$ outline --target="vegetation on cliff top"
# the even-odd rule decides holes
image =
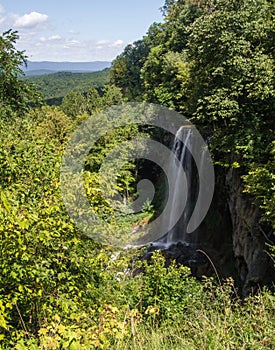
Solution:
[[[59,169],[63,152],[70,134],[87,117],[108,106],[128,100],[146,99],[180,111],[197,123],[204,135],[211,137],[212,153],[217,164],[238,169],[244,177],[246,191],[254,195],[263,212],[262,218],[270,227],[274,210],[273,198],[274,184],[274,146],[272,133],[274,104],[274,1],[260,0],[173,1],[167,0],[163,9],[165,17],[164,23],[151,26],[146,37],[127,49],[114,62],[110,78],[113,85],[104,86],[100,94],[92,85],[85,93],[71,92],[64,97],[61,107],[40,106],[42,99],[31,84],[22,80],[20,67],[26,58],[13,47],[18,36],[12,30],[0,36],[0,227],[0,349],[243,349],[273,349],[275,341],[274,324],[274,295],[264,288],[258,295],[241,300],[231,278],[221,282],[213,278],[204,278],[200,281],[193,277],[187,267],[166,266],[166,262],[160,253],[155,253],[150,262],[134,260],[136,253],[130,250],[121,252],[111,247],[103,246],[82,235],[65,210],[60,191]],[[120,130],[106,136],[96,146],[98,152],[91,153],[86,169],[86,187],[91,203],[99,210],[108,208],[103,215],[111,215],[103,193],[98,190],[98,165],[104,155],[106,144],[114,145],[141,132],[133,126],[124,133]],[[121,175],[117,190],[123,192],[119,185],[127,182],[127,196],[134,195],[136,175],[130,165]],[[153,214],[149,207],[119,224],[131,227]],[[142,273],[132,276],[132,269],[141,269]]]

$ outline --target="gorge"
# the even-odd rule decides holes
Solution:
[[[200,162],[197,166],[194,160],[192,149],[198,151],[194,144],[195,140],[192,136],[192,127],[180,127],[172,144],[172,150],[182,165],[186,176],[186,188],[179,187],[178,183],[183,183],[179,180],[176,166],[172,174],[175,185],[175,192],[170,194],[173,198],[169,221],[173,223],[175,214],[180,206],[186,206],[179,220],[167,234],[160,239],[152,243],[144,257],[148,259],[155,250],[161,250],[168,262],[175,259],[177,263],[189,266],[193,274],[198,277],[216,275],[220,278],[233,276],[240,294],[245,296],[266,284],[271,286],[275,276],[274,265],[268,251],[267,243],[273,244],[271,237],[263,232],[259,208],[253,204],[253,197],[243,192],[243,186],[240,175],[237,169],[226,169],[215,165],[215,190],[211,206],[204,220],[196,228],[193,232],[188,232],[188,224],[193,214],[199,219],[200,211],[203,201],[198,196],[200,186],[208,186],[204,183],[200,183],[198,174],[204,175],[204,167],[207,160],[206,149],[201,149]],[[174,158],[171,156],[170,167],[174,167]]]

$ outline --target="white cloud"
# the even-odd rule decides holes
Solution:
[[[124,41],[119,39],[120,40],[118,40],[111,44],[112,46],[110,47],[122,47],[124,45]]]
[[[96,42],[96,44],[98,48],[102,48],[107,46],[108,47],[120,47],[124,46],[124,41],[119,39],[120,40],[117,40],[113,42],[109,40],[100,40]]]
[[[58,41],[62,39],[63,38],[59,35],[53,35],[49,37],[48,40],[53,41]]]
[[[105,45],[110,43],[110,41],[106,40],[100,40],[95,43],[100,46],[101,45]]]
[[[48,21],[48,15],[39,13],[37,12],[32,12],[19,17],[18,16],[14,23],[14,26],[17,28],[32,28],[37,27],[42,24]]]
[[[106,49],[109,48],[123,48],[124,46],[124,41],[119,39],[113,42],[109,40],[100,40],[96,42],[96,48],[100,50]]]
[[[20,50],[24,50],[29,60],[36,61],[41,61],[45,60],[52,61],[97,61],[95,60],[112,61],[123,49],[125,44],[121,39],[113,40],[98,40],[92,39],[88,40],[82,39],[80,35],[76,37],[79,33],[73,28],[67,31],[67,36],[56,33],[54,28],[51,24],[48,15],[36,12],[32,12],[22,15],[6,12],[1,17],[1,11],[3,14],[4,8],[0,5],[0,25],[3,21],[6,28],[10,28],[19,29],[20,38],[17,42],[16,47]]]
[[[70,29],[69,32],[69,34],[75,35],[79,35],[81,33],[73,29]]]
[[[6,13],[5,12],[5,11],[4,7],[0,4],[0,14]]]
[[[81,47],[82,45],[80,41],[71,39],[66,39],[63,45],[64,50],[65,49],[70,49],[76,47]]]
[[[121,39],[110,41],[112,40],[81,40],[78,36],[78,40],[69,37],[65,37],[56,33],[52,33],[41,36],[38,35],[37,30],[30,30],[22,32],[16,46],[20,50],[24,50],[29,60],[34,61],[98,61],[112,61],[117,55],[121,53],[125,45]]]
[[[39,38],[39,41],[44,43],[50,41],[58,41],[62,40],[62,37],[59,35],[51,35],[53,36],[45,37],[43,36]]]

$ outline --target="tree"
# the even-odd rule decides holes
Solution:
[[[71,91],[63,98],[61,106],[62,111],[69,116],[75,118],[79,115],[80,115],[86,112],[86,106],[87,108],[86,100],[82,93],[78,92]]]
[[[144,81],[145,89],[145,98],[151,102],[158,103],[162,105],[182,112],[185,111],[185,104],[187,93],[187,84],[189,80],[189,68],[185,53],[181,53],[170,51],[166,51],[162,44],[153,48],[152,48],[148,57],[141,71],[142,77]]]
[[[181,1],[167,0],[163,8],[163,12],[165,17],[165,22],[161,24],[155,24],[150,27],[147,34],[143,39],[150,50],[148,55],[141,69],[141,75],[144,85],[144,95],[145,99],[151,102],[158,103],[181,112],[187,113],[186,104],[188,93],[187,87],[189,82],[189,67],[191,63],[187,56],[187,51],[188,41],[192,28],[193,23],[206,11],[205,1],[201,1],[199,5],[196,1]]]
[[[123,102],[123,95],[120,88],[114,85],[105,85],[103,89],[103,95],[101,99],[102,100],[101,105],[102,108],[105,108],[110,107],[114,105],[122,104]]]
[[[274,83],[274,55],[271,43],[274,36],[274,7],[264,0],[229,1],[225,0],[218,0],[213,3],[211,12],[207,12],[194,23],[188,45],[189,60],[192,61],[190,95],[189,106],[195,120],[208,128],[213,136],[211,140],[211,146],[216,157],[228,164],[239,162],[249,167],[253,162],[266,163],[269,158],[267,149],[274,138],[272,131],[274,120],[275,94]]]
[[[100,110],[102,103],[101,98],[98,91],[95,87],[90,87],[87,93],[86,99],[87,103],[87,112],[90,114],[92,114],[97,111]]]
[[[251,164],[248,174],[244,176],[244,181],[246,185],[246,190],[244,191],[256,196],[256,203],[263,210],[264,214],[261,220],[271,223],[275,230],[275,203],[274,199],[275,185],[275,177],[274,173],[275,165],[275,142],[274,140],[270,146],[270,158],[266,164],[261,163],[259,164],[255,163]]]
[[[273,194],[272,187],[259,185],[269,184],[274,175],[271,171],[274,153],[270,152],[270,146],[273,140],[275,100],[274,47],[275,25],[274,1],[262,0],[177,0],[167,0],[163,9],[165,20],[163,24],[152,26],[143,40],[149,50],[144,60],[139,62],[139,75],[142,97],[151,102],[158,103],[182,112],[198,126],[203,134],[211,138],[210,146],[215,163],[228,167],[240,168],[240,176],[246,176],[247,192],[257,195],[261,206],[265,211],[265,218],[270,220],[270,199]],[[123,75],[117,75],[131,81],[131,74],[126,62],[121,60]]]
[[[15,44],[19,37],[16,31],[9,30],[0,35],[0,104],[1,116],[10,116],[12,112],[25,113],[29,108],[32,103],[40,103],[41,97],[39,93],[35,91],[33,85],[23,81],[21,78],[24,74],[21,67],[26,64],[26,57],[23,51],[19,51],[15,48]]]
[[[123,53],[116,58],[113,63],[110,73],[110,81],[114,84],[122,89],[126,97],[130,100],[139,100],[142,95],[144,91],[143,83],[140,75],[140,71],[146,59],[149,52],[149,48],[143,40],[139,40],[129,45],[125,48]]]

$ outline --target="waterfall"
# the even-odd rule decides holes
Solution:
[[[167,196],[172,196],[172,205],[170,215],[168,219],[170,224],[174,222],[175,224],[165,236],[159,241],[167,246],[177,242],[182,242],[189,245],[197,244],[197,231],[188,233],[188,226],[191,216],[195,223],[199,221],[201,210],[202,210],[203,202],[202,198],[198,196],[199,190],[202,184],[198,174],[203,175],[206,160],[207,148],[202,148],[197,139],[192,126],[187,125],[180,127],[176,134],[172,149],[173,154],[171,155],[170,166],[171,171],[170,175],[174,184],[174,189],[171,193],[167,193]],[[179,170],[176,165],[174,155],[176,156],[183,168],[185,173],[187,186],[184,188],[179,187],[179,183],[182,183],[179,178]],[[175,223],[175,216],[179,208],[184,207],[184,209],[180,219]],[[196,166],[193,156],[197,151],[199,162]],[[185,196],[183,195],[186,190]]]
[[[177,132],[172,149],[173,152],[179,160],[185,171],[187,182],[187,189],[179,188],[179,181],[180,183],[178,168],[176,167],[175,160],[171,157],[170,165],[171,169],[171,176],[175,185],[173,193],[170,194],[172,198],[172,206],[169,219],[170,224],[175,222],[174,216],[177,210],[182,204],[182,191],[187,191],[187,200],[186,207],[182,216],[181,221],[185,226],[189,212],[189,208],[187,208],[190,202],[190,185],[192,173],[192,160],[191,155],[188,149],[190,149],[191,136],[192,130],[189,128],[181,127]],[[186,241],[186,227],[177,227],[180,225],[176,225],[170,231],[166,239],[166,243],[173,243],[177,241]],[[183,140],[184,142],[180,141]]]

